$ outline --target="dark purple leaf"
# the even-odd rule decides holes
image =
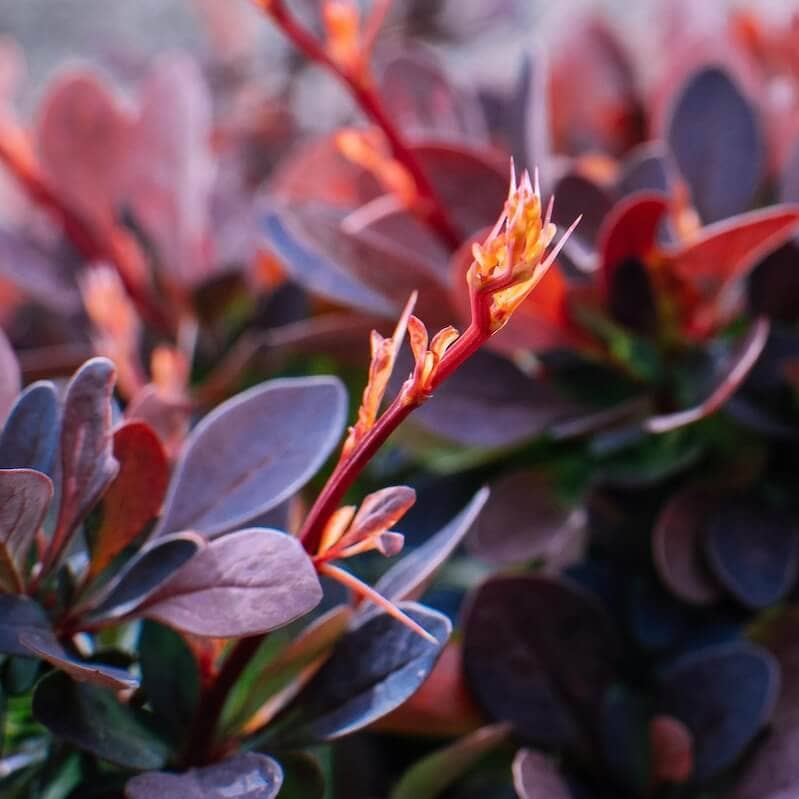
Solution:
[[[41,381],[28,386],[22,393],[13,408],[0,436],[0,468],[31,468],[47,474],[52,477],[60,430],[58,398],[53,383]]]
[[[610,316],[630,330],[642,335],[651,335],[656,332],[658,325],[658,309],[654,288],[647,269],[643,262],[632,256],[617,263],[611,273],[607,305]]]
[[[709,779],[731,766],[770,718],[779,692],[779,664],[767,651],[751,643],[738,641],[719,645],[685,655],[664,672],[661,703],[665,711],[686,724],[695,740],[695,779],[699,781]]]
[[[4,422],[16,400],[20,390],[21,379],[19,362],[5,334],[0,329],[0,425]]]
[[[754,750],[735,786],[730,793],[730,799],[792,799],[799,781],[799,759],[795,756],[799,743],[799,668],[799,614],[794,607],[771,618],[764,630],[764,640],[780,666],[781,682],[778,700],[766,735]]]
[[[34,717],[57,737],[102,759],[126,768],[138,770],[156,769],[164,766],[170,753],[155,726],[152,714],[119,702],[114,691],[95,685],[74,682],[66,674],[56,671],[48,675],[37,684],[33,697],[32,709]]]
[[[434,534],[425,542],[393,565],[380,579],[375,586],[376,591],[393,602],[404,600],[416,600],[422,595],[440,567],[445,562],[472,527],[490,496],[487,487],[478,492],[464,509],[440,530]]]
[[[32,654],[46,660],[58,669],[64,672],[77,682],[84,682],[119,690],[137,688],[139,683],[137,679],[124,670],[106,665],[84,662],[71,657],[51,633],[32,630],[20,633],[19,642]]]
[[[97,597],[92,598],[89,616],[93,619],[116,619],[128,615],[147,600],[152,594],[182,566],[190,560],[205,545],[205,539],[195,533],[183,532],[160,537],[152,541],[133,556],[116,576],[105,585]]]
[[[271,799],[277,796],[283,783],[283,774],[280,765],[269,756],[248,751],[207,767],[189,770],[183,774],[173,774],[162,772],[153,772],[142,774],[130,780],[125,787],[125,799]]]
[[[670,182],[666,159],[666,151],[660,143],[649,143],[640,146],[633,150],[626,158],[622,165],[621,172],[617,179],[615,189],[617,196],[622,197],[641,191],[651,191],[668,193]]]
[[[780,202],[795,203],[799,202],[799,143],[797,143],[785,167],[782,177],[780,188]]]
[[[756,315],[765,315],[774,320],[794,322],[799,318],[799,248],[795,241],[791,241],[766,256],[752,271],[749,281],[749,310]]]
[[[620,645],[615,630],[603,607],[592,597],[567,583],[544,577],[496,577],[483,584],[472,596],[465,616],[463,648],[465,676],[475,697],[492,718],[512,722],[517,732],[525,738],[542,744],[578,749],[586,745],[586,737],[597,720],[602,699],[615,674]]]
[[[111,397],[115,380],[115,368],[107,358],[95,358],[86,362],[72,378],[66,394],[61,435],[61,458],[62,472],[59,514],[54,539],[63,545],[77,526],[94,506],[117,473],[118,463],[113,456],[113,446]]]
[[[394,618],[384,613],[370,617],[339,640],[329,658],[277,721],[277,737],[281,743],[301,743],[328,741],[356,731],[384,716],[407,700],[422,684],[432,669],[451,633],[451,623],[445,616],[426,607],[412,603],[400,603],[402,610],[437,639],[439,645],[434,645]]]
[[[689,184],[694,204],[705,222],[714,222],[744,211],[751,206],[764,175],[765,165],[765,144],[760,123],[752,106],[728,73],[720,67],[710,65],[695,73],[683,88],[673,107],[668,125],[667,141],[682,175]]]
[[[706,543],[709,564],[718,580],[743,604],[749,609],[764,609],[785,597],[795,583],[799,564],[799,530],[783,514],[774,512],[751,501],[741,500],[726,502],[716,509],[708,528]]]
[[[700,605],[707,605],[716,602],[720,595],[719,585],[708,570],[704,558],[704,543],[706,531],[713,512],[719,506],[719,498],[708,491],[695,486],[689,486],[673,496],[663,508],[654,527],[652,545],[655,566],[661,579],[674,594],[685,602]]]
[[[613,198],[610,193],[589,179],[577,173],[568,173],[559,179],[553,191],[555,199],[553,210],[553,221],[566,229],[582,214],[582,218],[574,234],[586,244],[593,247],[603,222],[613,205]]]
[[[553,554],[558,542],[574,530],[575,524],[571,521],[573,510],[558,500],[554,483],[551,477],[542,471],[525,470],[505,474],[491,485],[491,494],[467,541],[467,546],[472,555],[492,563],[510,564],[542,558]]]
[[[539,435],[550,425],[574,413],[576,409],[573,403],[559,395],[549,383],[528,378],[507,359],[482,350],[475,354],[439,388],[433,398],[415,410],[413,419],[430,432],[464,445],[487,447],[500,447],[514,445]]]
[[[221,637],[240,637],[261,634],[285,625],[313,609],[321,601],[322,591],[313,564],[297,538],[276,531],[258,528],[238,531],[216,539],[199,552],[155,593],[138,612],[143,616],[156,620],[180,630],[202,636]]]
[[[643,425],[648,432],[663,433],[700,421],[718,410],[739,388],[753,367],[763,351],[769,336],[770,324],[766,318],[760,318],[754,325],[725,365],[725,370],[717,385],[707,398],[698,405],[692,408],[647,419]]]
[[[0,474],[0,588],[19,593],[23,592],[28,565],[27,557],[37,531],[44,517],[53,494],[53,482],[45,475],[32,469],[1,469]]]
[[[41,606],[28,597],[12,594],[0,594],[0,653],[12,655],[29,656],[30,652],[20,641],[20,635],[27,633],[36,633],[53,636],[47,616]]]
[[[162,518],[154,535],[187,529],[211,536],[245,524],[276,506],[300,489],[322,465],[339,439],[345,423],[347,395],[337,378],[311,377],[268,381],[236,396],[221,405],[200,422],[187,441],[173,475]]]
[[[560,775],[552,760],[543,754],[529,749],[520,749],[513,761],[513,782],[519,799],[572,799],[572,794],[567,785]]]

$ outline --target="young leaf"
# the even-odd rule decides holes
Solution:
[[[39,682],[34,693],[32,707],[34,717],[57,737],[70,744],[122,767],[139,770],[161,768],[166,762],[170,752],[156,730],[151,714],[120,703],[112,690],[93,685],[75,683],[65,674],[57,671],[48,675]]]
[[[725,588],[746,607],[754,610],[767,608],[785,597],[795,584],[799,562],[799,529],[785,517],[751,501],[732,500],[717,509],[709,525],[706,542],[708,561],[714,574]]]
[[[88,617],[93,620],[119,619],[132,613],[152,595],[205,545],[205,540],[195,533],[184,532],[161,537],[152,541],[133,556],[115,577],[105,585],[98,596],[91,599]]]
[[[148,425],[142,422],[131,421],[118,428],[113,435],[113,453],[120,465],[118,473],[103,496],[102,519],[99,529],[91,536],[91,553],[90,574],[93,578],[98,574],[141,533],[145,525],[158,515],[165,495],[169,476],[169,466],[166,455],[158,437]]]
[[[437,639],[439,645],[433,645],[395,619],[384,613],[371,617],[340,639],[329,658],[276,722],[277,726],[276,736],[282,744],[293,746],[297,744],[332,740],[360,729],[382,717],[404,702],[418,689],[432,668],[451,632],[451,622],[440,613],[413,603],[401,603],[400,608]]]
[[[77,682],[84,682],[119,690],[137,688],[138,680],[124,670],[106,665],[84,662],[71,657],[51,634],[33,630],[19,633],[19,641],[30,653],[47,661]]]
[[[375,590],[383,596],[393,602],[419,599],[441,566],[453,552],[471,528],[489,498],[489,489],[483,488],[476,494],[465,508],[447,524],[421,545],[391,566],[375,585]]]
[[[766,165],[764,135],[755,110],[728,73],[718,66],[708,66],[695,73],[684,87],[671,112],[666,138],[681,173],[690,186],[693,202],[703,220],[707,222],[715,222],[746,210],[750,207],[763,178]]]
[[[125,793],[126,799],[214,799],[273,799],[280,792],[283,781],[282,769],[276,761],[266,755],[250,752],[246,752],[210,766],[191,770],[181,775],[162,772],[146,773],[133,778],[126,784]]]
[[[0,588],[19,593],[23,592],[27,567],[27,557],[35,535],[44,517],[53,494],[53,485],[48,476],[31,469],[1,469],[0,474]]]
[[[49,621],[43,609],[33,600],[25,596],[10,594],[0,594],[0,653],[14,655],[29,656],[30,652],[20,641],[20,634],[36,632],[48,635],[54,638],[50,626]]]
[[[13,407],[0,436],[0,468],[30,468],[46,474],[52,477],[60,430],[59,405],[57,394],[52,383],[44,381],[39,381],[28,386],[19,397]]]
[[[297,538],[272,530],[254,528],[238,531],[216,539],[196,555],[158,590],[138,611],[139,615],[159,621],[182,631],[202,636],[221,637],[239,637],[257,635],[285,625],[313,609],[321,601],[322,591],[313,565]]]
[[[691,653],[682,657],[664,672],[661,704],[666,712],[684,722],[693,736],[695,744],[695,780],[706,780],[718,774],[733,764],[770,718],[779,694],[780,670],[777,662],[766,650],[747,642],[736,641]]]
[[[502,723],[481,728],[466,736],[420,760],[405,772],[393,790],[390,799],[435,799],[483,756],[506,741],[511,730],[510,725]]]
[[[166,726],[176,739],[185,735],[193,719],[201,693],[201,679],[197,662],[191,650],[181,635],[170,628],[146,620],[142,625],[138,647],[142,678],[142,688],[155,714]]]
[[[605,691],[614,678],[620,646],[615,630],[603,607],[591,596],[564,582],[544,577],[513,576],[493,578],[482,585],[472,597],[464,621],[464,665],[467,681],[476,699],[495,720],[512,722],[517,732],[532,741],[574,750],[586,745],[586,725],[596,721]]]
[[[526,749],[521,749],[513,760],[513,782],[519,799],[572,799],[572,794],[564,780],[560,776],[551,759],[541,753]]]
[[[58,520],[53,538],[53,556],[57,559],[77,525],[82,521],[98,500],[117,472],[118,464],[113,455],[113,443],[111,431],[111,398],[115,377],[114,365],[107,358],[93,358],[85,363],[71,380],[66,395],[61,436],[61,455],[62,473],[60,505]]]
[[[274,507],[300,489],[322,465],[341,435],[346,416],[346,396],[342,384],[335,378],[308,377],[274,380],[255,387],[222,404],[195,428],[186,445],[173,475],[164,511],[154,535],[187,529],[211,536],[244,524]]]

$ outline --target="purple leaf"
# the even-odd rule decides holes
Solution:
[[[555,482],[543,471],[524,470],[504,475],[491,485],[491,495],[466,544],[470,553],[491,563],[510,564],[542,558],[557,554],[558,544],[576,530],[572,509],[557,500]]]
[[[118,464],[113,455],[112,416],[111,399],[115,378],[115,368],[107,358],[93,358],[85,363],[72,378],[66,394],[61,435],[61,458],[62,472],[60,509],[53,540],[56,545],[56,555],[60,554],[73,531],[94,506],[117,473]]]
[[[384,716],[407,700],[422,684],[432,669],[451,633],[451,622],[440,613],[413,603],[401,603],[400,608],[438,640],[435,646],[394,618],[384,613],[368,618],[338,641],[331,655],[283,714],[276,719],[276,737],[284,744],[329,741],[354,732]]]
[[[572,224],[577,217],[583,216],[575,232],[575,236],[588,245],[594,246],[603,222],[613,206],[612,194],[589,179],[578,173],[567,173],[559,179],[553,192],[555,199],[553,210],[553,222],[565,228]]]
[[[711,778],[732,765],[770,718],[779,694],[780,670],[776,659],[758,645],[737,641],[686,654],[663,673],[662,704],[666,712],[684,722],[694,737],[695,777],[699,781]]]
[[[251,752],[247,752],[207,767],[189,770],[183,774],[173,774],[162,772],[151,772],[139,775],[128,782],[125,788],[125,799],[271,799],[277,796],[283,783],[282,769],[276,761],[265,755]]]
[[[695,73],[684,87],[672,110],[666,140],[682,174],[690,187],[694,204],[704,222],[715,222],[746,210],[752,205],[765,171],[765,143],[760,123],[752,106],[728,73],[718,66],[709,66]]]
[[[300,489],[322,465],[339,439],[345,423],[347,395],[337,378],[311,377],[269,381],[240,394],[225,402],[200,422],[187,441],[173,475],[162,516],[154,535],[187,529],[212,536],[245,524],[276,506]]]
[[[716,509],[708,528],[706,543],[709,564],[718,580],[740,602],[748,608],[754,610],[767,608],[785,597],[795,584],[799,562],[799,530],[781,513],[776,513],[751,501],[728,501]]]
[[[754,315],[765,315],[772,319],[791,323],[799,319],[799,246],[792,240],[769,254],[754,268],[750,275],[748,290],[749,310]]]
[[[278,210],[266,208],[260,217],[262,233],[266,247],[277,256],[290,276],[315,294],[360,310],[381,315],[389,315],[394,311],[391,302],[380,293],[363,284],[357,276],[349,274],[344,265],[304,234],[301,217],[287,209]]]
[[[49,477],[37,471],[29,469],[1,469],[0,474],[0,586],[12,592],[22,593],[24,588],[28,554],[36,533],[44,517],[53,494],[53,485]]]
[[[32,630],[20,633],[19,642],[32,654],[45,660],[60,670],[66,673],[75,681],[93,684],[119,690],[137,688],[138,680],[122,669],[100,664],[82,662],[70,656],[51,633]]]
[[[145,601],[182,566],[190,560],[205,544],[205,539],[195,533],[183,532],[160,537],[150,542],[128,561],[119,573],[104,586],[100,594],[92,599],[90,617],[94,619],[116,619],[130,614]]]
[[[623,162],[620,174],[616,180],[615,191],[618,197],[623,197],[640,191],[668,193],[671,182],[666,159],[668,155],[660,142],[642,144],[629,153]]]
[[[497,721],[511,721],[520,735],[533,742],[576,750],[586,747],[593,725],[597,722],[602,698],[615,676],[620,647],[616,632],[603,607],[591,596],[565,582],[543,577],[511,576],[490,579],[473,594],[464,620],[463,661],[467,683],[480,705]]]
[[[10,594],[0,594],[0,653],[14,655],[29,656],[30,652],[20,641],[20,635],[28,633],[37,633],[54,638],[47,616],[41,606],[31,599],[25,596]]]
[[[520,749],[515,757],[512,766],[514,786],[519,799],[571,799],[572,795],[567,785],[561,777],[555,765],[551,759],[543,754],[529,749]]]
[[[5,334],[0,329],[0,425],[4,422],[16,400],[21,386],[21,379],[19,363],[15,354]]]
[[[424,592],[436,573],[469,531],[489,498],[488,488],[482,488],[472,499],[464,509],[439,531],[434,534],[423,544],[405,556],[386,571],[374,587],[377,592],[393,602],[418,599]]]
[[[29,385],[18,398],[0,435],[0,468],[31,468],[52,476],[60,434],[59,404],[54,385],[49,382],[41,381]]]
[[[652,548],[655,566],[661,579],[672,592],[682,600],[691,604],[702,605],[713,604],[720,596],[719,585],[708,570],[703,555],[705,534],[713,511],[719,502],[718,496],[698,486],[690,486],[675,494],[666,504],[657,519],[653,533]]]
[[[139,610],[140,615],[159,621],[182,631],[202,636],[221,637],[240,637],[261,634],[285,625],[313,609],[321,601],[322,591],[313,564],[296,538],[277,531],[257,528],[238,531],[216,539],[198,553],[157,591]]]

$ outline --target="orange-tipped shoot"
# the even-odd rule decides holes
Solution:
[[[535,287],[550,267],[579,221],[578,217],[548,254],[547,251],[558,230],[551,221],[553,201],[549,202],[546,211],[543,215],[537,170],[533,182],[526,169],[517,185],[515,171],[511,162],[511,179],[508,197],[498,221],[484,242],[473,246],[474,260],[467,273],[467,280],[472,298],[473,322],[491,334],[501,329],[513,313]]]

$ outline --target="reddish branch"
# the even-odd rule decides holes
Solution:
[[[142,273],[141,256],[132,239],[123,237],[121,231],[116,231],[116,235],[100,235],[54,193],[34,167],[23,159],[0,138],[0,159],[33,201],[49,213],[61,226],[65,234],[78,252],[89,262],[107,262],[115,268],[127,293],[143,318],[165,333],[172,336],[175,325],[159,304],[150,296],[138,282],[135,276]]]
[[[304,28],[288,10],[283,0],[255,0],[256,4],[270,16],[288,39],[310,60],[323,66],[339,78],[352,94],[364,113],[382,132],[389,144],[394,158],[403,166],[414,182],[418,196],[416,212],[450,250],[457,250],[464,238],[453,223],[435,188],[425,173],[416,156],[387,112],[368,72],[363,70],[347,69],[335,61],[316,38]]]

